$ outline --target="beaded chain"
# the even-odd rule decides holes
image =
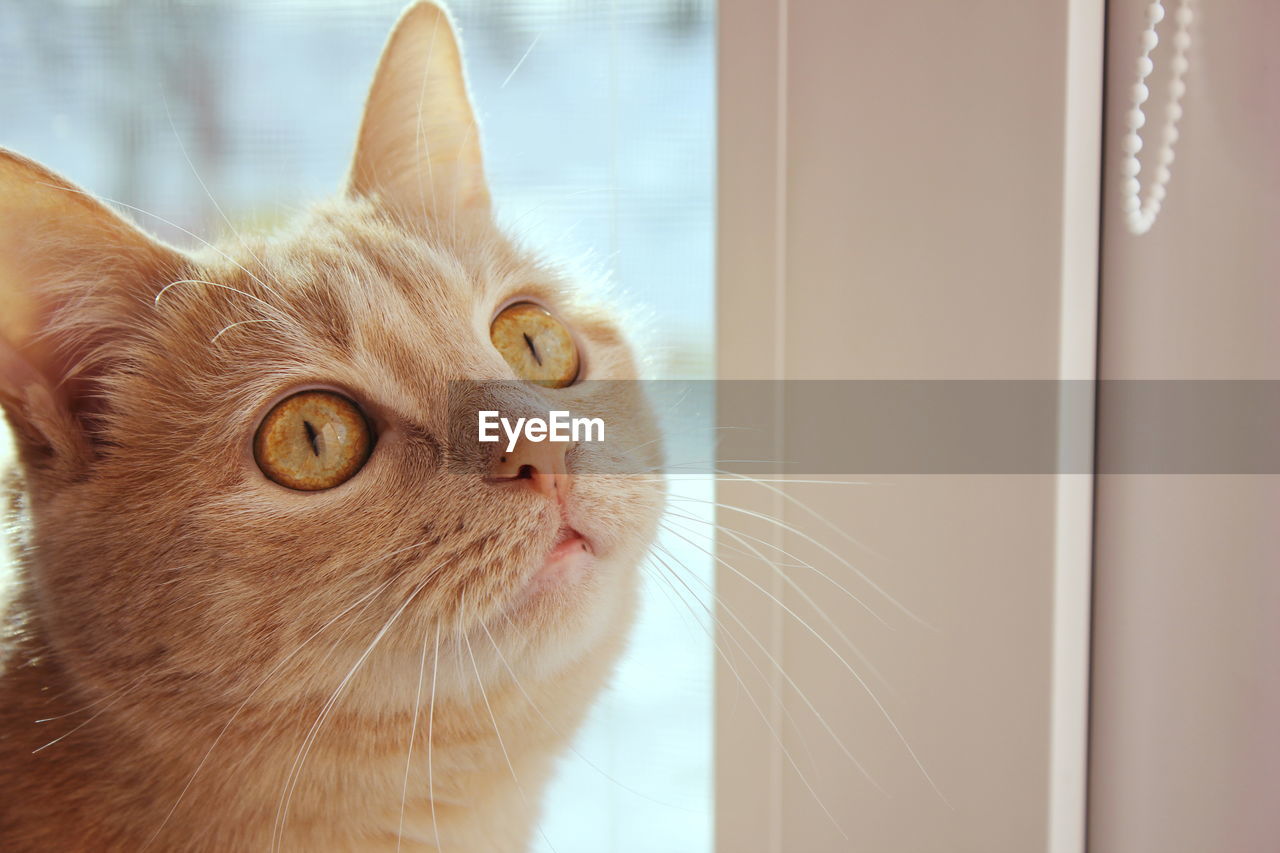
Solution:
[[[1192,18],[1189,0],[1180,0],[1175,16],[1176,29],[1173,38],[1172,76],[1160,147],[1156,152],[1154,174],[1145,199],[1141,198],[1141,187],[1138,176],[1142,168],[1137,155],[1144,145],[1139,132],[1147,120],[1141,107],[1150,94],[1145,82],[1154,66],[1150,55],[1158,43],[1156,28],[1166,13],[1160,0],[1152,0],[1146,11],[1146,26],[1141,36],[1141,53],[1137,62],[1137,80],[1131,92],[1131,107],[1126,115],[1127,132],[1122,141],[1123,207],[1128,228],[1132,234],[1144,234],[1152,227],[1167,193],[1176,142],[1179,135],[1177,124],[1182,115],[1181,99],[1185,91],[1184,77],[1189,67],[1187,54],[1190,44],[1189,28]]]

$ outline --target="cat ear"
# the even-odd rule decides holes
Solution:
[[[151,238],[91,196],[40,165],[0,147],[0,400],[22,446],[75,455],[87,447],[84,419],[97,405],[93,378],[116,335],[126,329],[141,303],[138,291],[167,275],[175,275],[184,260],[180,253]]]
[[[381,56],[364,112],[348,184],[348,194],[376,198],[402,216],[446,218],[469,211],[488,212],[489,196],[484,176],[479,131],[470,101],[459,48],[448,13],[431,2],[418,2],[408,8],[397,23]]]

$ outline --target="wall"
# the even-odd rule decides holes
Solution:
[[[1280,838],[1280,739],[1274,732],[1280,709],[1276,660],[1280,645],[1280,476],[1151,474],[1103,476],[1099,479],[1089,841],[1092,853],[1272,853]],[[1280,109],[1280,68],[1274,57],[1275,34],[1280,31],[1280,6],[1267,0],[1226,0],[1197,4],[1184,111],[1168,199],[1151,232],[1138,238],[1127,233],[1120,213],[1117,179],[1107,180],[1102,261],[1100,372],[1107,379],[1280,379]],[[1136,0],[1114,0],[1108,7],[1108,127],[1122,127],[1145,3]],[[1159,55],[1144,139],[1155,140],[1165,93]],[[1117,130],[1111,131],[1106,173],[1117,175]],[[1105,405],[1099,411],[1102,435],[1118,426]]]

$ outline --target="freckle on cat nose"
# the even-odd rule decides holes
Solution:
[[[565,457],[571,444],[563,442],[534,442],[522,437],[512,451],[498,453],[491,464],[489,478],[494,481],[509,482],[524,482],[531,488],[550,499],[563,499],[568,486],[568,475]]]

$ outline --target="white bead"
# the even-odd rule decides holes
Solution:
[[[1146,125],[1147,119],[1141,107],[1152,95],[1144,81],[1155,71],[1155,63],[1151,55],[1160,41],[1156,26],[1166,15],[1161,0],[1151,0],[1145,7],[1146,26],[1140,37],[1141,52],[1135,64],[1137,79],[1131,91],[1132,105],[1125,115],[1127,130],[1121,140],[1121,149],[1125,154],[1120,163],[1122,196],[1121,201],[1129,230],[1135,234],[1145,233],[1152,227],[1167,195],[1174,155],[1174,148],[1180,137],[1177,124],[1185,113],[1180,103],[1186,91],[1184,77],[1188,74],[1190,62],[1187,56],[1191,43],[1189,28],[1192,18],[1190,0],[1179,0],[1175,17],[1177,24],[1172,40],[1174,50],[1170,59],[1169,92],[1159,146],[1155,150],[1151,185],[1144,200],[1138,175],[1143,171],[1138,155],[1144,145],[1138,131]]]

